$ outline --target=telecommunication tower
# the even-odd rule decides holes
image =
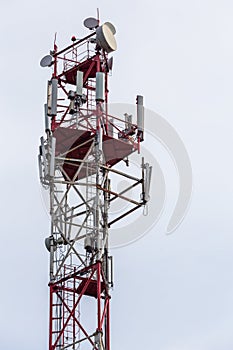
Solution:
[[[49,319],[49,350],[80,349],[110,350],[110,294],[113,283],[113,260],[109,250],[109,230],[112,225],[141,207],[145,206],[149,199],[149,191],[152,167],[142,159],[139,177],[121,171],[114,166],[120,162],[124,162],[129,166],[128,157],[134,152],[140,152],[140,144],[144,138],[144,117],[143,96],[137,96],[136,121],[134,123],[132,115],[114,116],[108,114],[108,81],[109,73],[112,69],[112,59],[107,56],[116,49],[115,28],[109,21],[101,25],[95,18],[87,18],[83,25],[90,31],[88,35],[80,39],[72,38],[72,44],[59,51],[55,39],[53,50],[41,60],[41,67],[52,67],[52,76],[47,85],[47,101],[44,106],[45,116],[45,136],[41,137],[38,157],[40,178],[43,187],[48,191],[50,200],[51,229],[49,237],[44,240],[50,255],[50,267],[49,282],[50,296]],[[112,202],[120,199],[127,202],[131,206],[126,211],[109,220],[109,209]],[[114,184],[110,182],[112,176],[126,178],[133,183],[120,192],[113,190]],[[138,197],[134,199],[127,196],[130,190],[139,187]]]

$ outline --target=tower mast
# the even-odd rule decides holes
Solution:
[[[137,123],[133,123],[132,117],[126,113],[124,118],[109,115],[107,107],[108,97],[108,76],[112,66],[112,59],[107,56],[116,49],[115,28],[109,21],[101,25],[97,19],[87,18],[83,24],[90,30],[90,34],[81,39],[72,38],[72,44],[59,51],[55,40],[53,50],[41,60],[41,67],[52,67],[53,71],[47,87],[47,101],[45,105],[45,135],[40,139],[39,163],[40,179],[43,187],[49,192],[50,202],[51,229],[49,237],[44,240],[50,255],[49,287],[50,291],[49,328],[49,350],[82,349],[110,350],[110,294],[113,283],[113,260],[109,252],[109,228],[119,220],[145,205],[149,199],[149,187],[152,168],[143,159],[140,177],[131,176],[114,168],[117,163],[127,159],[134,152],[140,150],[140,144],[143,140],[144,118],[143,96],[137,96]],[[126,201],[132,207],[109,221],[109,204],[119,199]],[[133,184],[120,193],[111,189],[111,175],[129,179]],[[127,197],[128,191],[135,186],[139,188],[139,200]]]

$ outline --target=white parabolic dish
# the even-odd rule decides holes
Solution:
[[[98,45],[102,48],[108,53],[109,53],[116,50],[117,48],[117,44],[113,33],[108,23],[104,23],[104,24],[97,28],[96,33],[96,38]]]

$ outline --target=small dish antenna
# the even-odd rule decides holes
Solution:
[[[117,44],[114,36],[115,28],[111,23],[107,22],[97,28],[96,33],[96,40],[98,45],[108,53],[109,53],[116,50],[117,48]]]
[[[99,21],[96,19],[92,17],[88,17],[90,18],[85,19],[83,24],[84,24],[85,27],[91,30],[92,30],[98,27],[99,25]]]
[[[53,57],[51,55],[47,55],[41,59],[40,64],[41,67],[47,67],[51,66],[53,62],[52,63]]]

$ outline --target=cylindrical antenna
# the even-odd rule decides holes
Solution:
[[[105,74],[102,72],[97,72],[96,75],[96,101],[102,101],[102,103],[105,99]]]
[[[82,93],[83,89],[83,72],[81,71],[77,71],[76,82],[76,93],[78,96],[82,96],[83,92]]]
[[[142,141],[144,140],[143,136],[144,128],[144,111],[143,100],[143,96],[139,95],[137,95],[137,101],[136,99],[137,107],[137,125],[138,131],[137,135],[141,142]]]

